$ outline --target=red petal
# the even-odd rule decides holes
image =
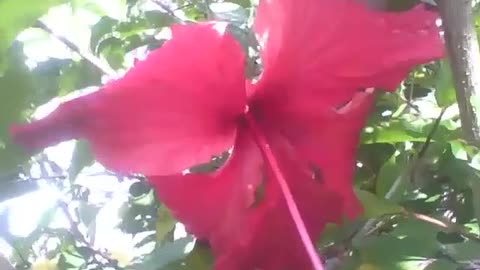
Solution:
[[[302,116],[298,115],[296,119],[301,119],[304,121],[293,119],[287,123],[295,123],[293,120],[297,121],[297,125],[286,126],[281,127],[281,131],[289,140],[304,160],[317,168],[331,189],[337,191],[345,202],[343,212],[347,217],[352,218],[356,217],[360,213],[361,207],[353,192],[353,178],[356,159],[356,152],[359,141],[360,134],[367,120],[370,109],[374,101],[374,95],[369,92],[358,92],[349,104],[337,110],[315,115],[307,112]]]
[[[285,106],[281,106],[277,103],[268,103],[260,99],[259,107],[268,109],[255,111],[263,129],[282,134],[295,149],[301,161],[315,173],[315,170],[322,177],[328,186],[342,196],[346,208],[342,211],[347,217],[354,218],[359,214],[361,209],[359,203],[353,193],[352,184],[357,146],[359,141],[360,134],[368,117],[374,98],[371,88],[365,92],[357,92],[349,103],[340,108],[331,108],[322,101],[320,94],[308,96],[294,95]]]
[[[232,156],[223,169],[214,175],[194,175],[150,178],[158,193],[161,201],[171,208],[174,215],[186,225],[187,229],[201,238],[209,240],[216,259],[215,270],[237,270],[258,269],[267,270],[290,269],[306,270],[311,268],[311,264],[286,205],[285,200],[278,184],[268,166],[264,164],[260,152],[247,131],[242,131],[237,139]],[[318,238],[326,223],[341,221],[343,205],[343,194],[329,187],[326,180],[313,179],[311,172],[306,165],[300,161],[293,149],[284,139],[272,134],[272,147],[285,176],[309,233],[314,240]],[[264,185],[264,192],[259,202],[255,203],[255,192],[262,181]],[[348,202],[354,201],[352,197]]]
[[[296,87],[288,90],[297,92],[311,89],[324,92],[324,102],[337,105],[348,100],[356,89],[375,87],[391,90],[395,89],[411,67],[442,56],[443,47],[435,21],[438,16],[421,5],[409,11],[400,13],[392,13],[370,10],[360,0],[307,0],[303,1],[289,0],[261,0],[257,13],[255,29],[263,45],[262,58],[265,70],[262,78],[271,84]]]
[[[145,61],[140,61],[122,78],[108,84],[98,92],[62,104],[54,113],[43,119],[27,125],[12,127],[12,133],[16,141],[30,148],[36,149],[52,145],[71,138],[85,138],[89,140],[99,161],[112,169],[123,172],[138,172],[150,175],[158,175],[176,173],[195,164],[209,161],[212,156],[220,153],[233,145],[235,134],[235,118],[244,111],[246,99],[244,85],[244,56],[239,45],[230,35],[225,34],[225,25],[200,24],[187,26],[174,26],[172,30],[172,39],[150,54]]]

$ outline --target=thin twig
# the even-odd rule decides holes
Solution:
[[[153,0],[155,1],[151,1],[153,2],[160,7],[168,14],[173,17],[177,17],[176,16],[174,12],[169,6],[170,5],[168,5],[164,3],[160,0]]]
[[[208,19],[210,20],[215,18],[215,14],[214,13],[211,9],[210,7],[211,1],[209,0],[204,0],[205,6],[205,12],[207,16],[207,20]]]
[[[408,107],[412,109],[417,113],[420,113],[420,111],[418,107],[413,104],[411,100],[406,98],[400,93],[397,94],[398,96],[407,106]]]
[[[464,226],[460,224],[454,223],[445,219],[434,218],[434,217],[419,213],[409,211],[405,209],[397,213],[391,213],[381,216],[379,220],[391,219],[392,217],[399,216],[409,219],[413,219],[421,221],[429,224],[443,231],[453,233],[457,233],[468,239],[473,241],[480,242],[480,237],[476,234],[471,232]],[[379,229],[383,228],[383,226],[378,226],[378,227],[369,231],[366,235],[370,235],[375,232]]]
[[[91,53],[83,51],[75,44],[66,38],[56,33],[49,27],[46,24],[39,20],[37,20],[35,26],[43,30],[61,42],[70,49],[81,56],[83,58],[104,74],[114,78],[118,75],[113,69]]]
[[[159,7],[174,19],[176,23],[180,24],[184,24],[184,21],[175,14],[174,10],[171,9],[170,6],[162,2],[162,0],[153,0],[152,2],[159,6]]]
[[[176,7],[174,10],[171,11],[174,11],[181,10],[188,7],[193,6],[195,5],[192,3],[188,3],[186,4],[185,4],[181,6]]]
[[[16,254],[20,259],[22,263],[22,264],[27,265],[29,264],[28,260],[24,257],[18,248],[15,244],[16,243],[12,243],[11,246],[13,250],[14,250]]]
[[[421,149],[418,154],[418,158],[423,158],[430,145],[432,140],[433,140],[433,136],[434,136],[439,127],[444,114],[445,114],[447,108],[442,108],[441,112],[440,113],[436,119],[434,123],[432,128],[427,136],[427,137]]]
[[[445,231],[457,233],[463,236],[468,239],[473,241],[480,242],[480,237],[477,235],[468,231],[464,226],[445,220],[441,220],[430,216],[418,213],[413,213],[406,211],[402,214],[407,218],[411,218],[425,222]]]
[[[433,137],[437,131],[439,127],[444,114],[448,108],[444,107],[441,111],[439,115],[436,119],[431,129],[416,158],[414,161],[412,168],[411,166],[410,177],[410,181],[411,183],[415,183],[416,175],[417,172],[423,162],[422,161],[433,139]]]

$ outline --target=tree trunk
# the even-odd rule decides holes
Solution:
[[[448,54],[451,64],[457,100],[460,112],[460,116],[465,139],[476,146],[480,146],[480,52],[476,33],[473,21],[473,5],[472,0],[437,0],[439,10],[442,18],[446,44]]]

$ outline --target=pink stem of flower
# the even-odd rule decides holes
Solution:
[[[286,201],[289,212],[294,222],[302,242],[313,266],[315,270],[324,270],[322,264],[312,240],[309,235],[298,208],[285,178],[282,172],[266,138],[256,124],[255,121],[250,113],[246,113],[245,116],[247,122],[253,134],[255,140],[265,158],[269,164],[274,174],[276,180],[280,186],[283,195]]]

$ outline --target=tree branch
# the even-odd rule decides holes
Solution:
[[[166,13],[170,15],[171,17],[176,18],[176,16],[174,12],[170,7],[170,6],[164,3],[160,0],[153,0],[155,1],[151,1],[153,2],[166,12]]]
[[[69,40],[67,38],[57,34],[49,27],[46,24],[39,20],[37,20],[35,26],[43,30],[51,35],[61,42],[70,49],[78,54],[83,58],[90,63],[102,73],[111,77],[116,77],[117,75],[116,71],[111,68],[111,67],[107,65],[98,58],[92,54],[88,52],[83,51],[75,44]]]
[[[473,4],[472,0],[437,0],[438,7],[442,18],[443,26],[445,33],[445,39],[453,75],[454,83],[456,90],[456,95],[459,108],[461,121],[465,139],[473,145],[480,146],[480,51],[473,21]]]
[[[480,146],[480,50],[476,30],[474,24],[474,9],[472,0],[437,0],[438,5],[442,19],[445,33],[445,38],[453,76],[462,127],[465,138],[469,143],[478,147]],[[471,187],[472,189],[474,202],[473,206],[476,218],[480,219],[480,207],[477,202],[480,202],[480,185],[477,178],[477,182],[473,182]],[[480,220],[477,221],[480,227]]]
[[[66,218],[70,226],[70,231],[73,235],[74,239],[80,242],[87,247],[89,247],[95,254],[100,256],[103,260],[109,264],[112,262],[112,261],[108,255],[104,252],[103,251],[92,248],[90,243],[88,242],[83,233],[79,230],[78,226],[78,222],[75,221],[70,212],[68,208],[68,204],[67,203],[63,201],[59,201],[58,206],[62,211]],[[105,265],[94,256],[92,256],[93,261],[99,265]]]

